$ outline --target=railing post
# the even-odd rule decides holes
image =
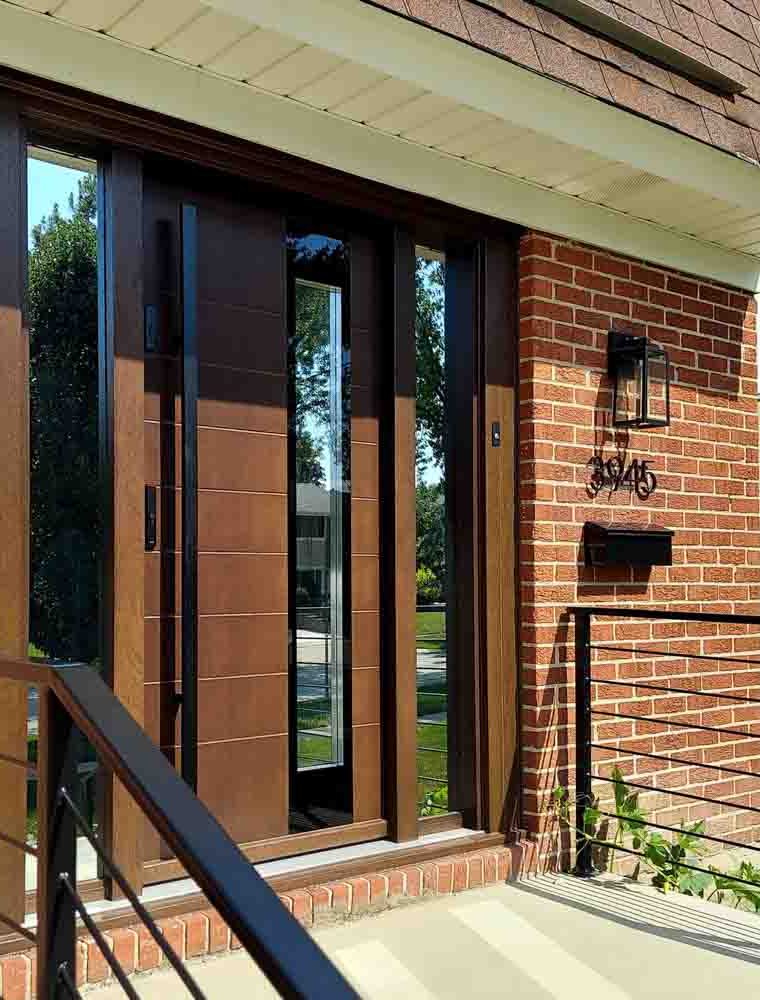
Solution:
[[[593,873],[592,844],[581,833],[586,830],[585,811],[592,801],[591,762],[591,611],[581,611],[575,613],[575,662],[576,696],[576,859],[575,874],[581,877],[590,877]]]
[[[71,981],[76,983],[76,915],[72,898],[61,888],[61,878],[66,874],[72,886],[76,888],[76,829],[74,817],[59,796],[60,788],[67,788],[72,797],[76,795],[77,770],[80,742],[79,734],[70,717],[50,688],[40,688],[39,739],[38,841],[39,855],[37,898],[38,930],[38,970],[37,997],[41,1000],[53,1000],[60,995],[59,984],[61,970],[65,969]]]

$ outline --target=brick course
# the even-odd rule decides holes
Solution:
[[[309,886],[279,895],[282,904],[307,927],[336,922],[412,902],[422,898],[450,894],[528,874],[535,869],[536,853],[533,845],[527,842],[507,847],[498,847],[353,878],[325,885]],[[158,921],[159,927],[182,959],[194,959],[240,949],[240,945],[216,911],[204,909]],[[153,939],[142,924],[109,931],[105,938],[115,946],[127,972],[148,972],[166,964]],[[37,994],[33,977],[34,951],[0,957],[0,997],[4,1000],[29,1000]],[[77,984],[81,986],[101,984],[112,980],[110,969],[92,939],[83,934],[80,944]],[[451,881],[455,869],[458,877]]]
[[[756,304],[749,294],[540,234],[527,234],[521,242],[519,463],[522,630],[522,707],[525,826],[541,840],[544,861],[555,860],[563,845],[548,809],[548,797],[557,783],[570,786],[574,777],[574,710],[573,629],[565,609],[572,604],[616,604],[731,613],[760,614],[760,525],[756,335]],[[612,747],[595,755],[605,775],[616,762],[625,775],[645,783],[729,800],[725,808],[681,800],[661,792],[642,795],[642,803],[661,823],[707,820],[707,832],[760,842],[760,823],[737,805],[760,805],[760,790],[743,778],[698,767],[716,761],[755,772],[760,742],[636,721],[597,718],[594,738]],[[657,657],[625,652],[595,652],[594,676],[610,680],[646,681],[659,685],[760,696],[760,665],[690,659],[687,654],[758,657],[760,639],[745,627],[619,620],[597,619],[593,640],[631,647],[635,644],[680,656]],[[668,348],[673,366],[670,428],[627,433],[611,427],[611,385],[606,373],[607,335],[612,327],[647,336]],[[583,563],[582,530],[586,520],[653,521],[675,529],[673,567],[588,569]],[[603,683],[594,687],[595,706],[607,711],[668,718],[674,722],[741,727],[760,719],[759,707],[696,694],[685,697]],[[590,495],[588,461],[594,456],[647,460],[659,480],[656,492],[645,502],[624,489]],[[680,766],[630,756],[631,750],[678,755],[690,763]]]

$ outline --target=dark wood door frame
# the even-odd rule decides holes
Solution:
[[[142,244],[142,163],[135,153],[115,148],[99,170],[99,348],[99,443],[104,515],[101,641],[105,677],[126,708],[141,725],[144,718],[144,407]],[[142,888],[142,814],[129,795],[109,773],[102,772],[102,822],[106,846],[136,892]],[[104,887],[108,898],[117,898],[121,894],[110,878]]]
[[[29,349],[23,314],[26,265],[26,159],[25,134],[16,106],[0,98],[0,320],[0,398],[3,410],[0,425],[0,590],[0,652],[13,657],[27,657],[29,614],[29,542],[30,520],[29,449]],[[0,686],[0,752],[17,761],[27,760],[27,692],[24,684],[4,680]],[[0,766],[0,832],[22,844],[26,839],[26,768],[5,763]],[[0,846],[0,912],[20,923],[25,918],[25,855],[15,846],[4,842]]]
[[[344,212],[362,211],[387,233],[394,231],[388,254],[393,263],[393,349],[385,362],[392,391],[392,455],[386,448],[384,497],[392,499],[392,510],[384,526],[384,539],[394,538],[393,556],[385,560],[384,589],[392,604],[413,608],[413,534],[403,526],[414,525],[414,484],[406,465],[414,453],[414,326],[413,271],[415,242],[447,249],[460,285],[449,306],[451,323],[460,330],[455,348],[456,445],[464,448],[466,475],[458,476],[457,510],[465,513],[459,528],[469,540],[456,580],[468,579],[467,626],[452,636],[457,654],[472,661],[472,672],[455,694],[468,705],[454,736],[462,764],[452,786],[461,790],[465,823],[493,830],[505,830],[510,822],[518,759],[515,555],[515,442],[516,248],[513,235],[496,220],[355,177],[185,123],[3,69],[0,84],[15,95],[10,101],[32,133],[80,150],[108,155],[113,145],[216,170],[282,197],[330,201]],[[384,758],[386,807],[391,837],[412,840],[420,828],[416,815],[416,713],[414,621],[402,612],[393,619],[384,651],[386,685]],[[501,423],[501,448],[491,446],[491,425]]]

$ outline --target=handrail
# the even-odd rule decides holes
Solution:
[[[48,688],[70,720],[91,743],[103,764],[118,778],[241,943],[281,995],[288,997],[338,1000],[357,997],[355,992],[293,916],[284,908],[273,891],[217,821],[187,785],[167,759],[136,722],[94,669],[73,666],[57,667],[20,660],[0,659],[0,676]],[[52,873],[51,857],[59,846],[44,844],[42,826],[40,833],[41,862],[43,866],[38,884],[43,893]],[[57,779],[56,762],[39,762],[49,782]],[[60,825],[53,805],[44,818],[51,829]],[[55,789],[48,789],[53,795],[53,802],[65,807],[65,797]],[[41,917],[48,907],[37,907]],[[59,876],[56,891],[62,888]]]
[[[714,763],[686,758],[680,754],[646,751],[637,746],[620,747],[617,736],[594,737],[593,718],[617,719],[662,726],[668,734],[671,728],[716,734],[720,738],[727,736],[757,739],[759,733],[724,725],[709,725],[703,720],[673,718],[673,713],[655,714],[624,711],[616,704],[610,709],[597,708],[592,698],[597,686],[629,687],[634,694],[638,689],[672,695],[678,693],[694,698],[720,699],[756,705],[758,699],[721,690],[682,687],[666,678],[657,682],[637,676],[608,678],[595,675],[593,655],[595,651],[645,655],[649,659],[673,656],[733,664],[758,665],[758,659],[651,648],[658,638],[645,639],[646,647],[637,646],[633,637],[629,646],[592,641],[593,619],[609,617],[655,621],[674,621],[760,626],[760,615],[696,612],[629,607],[582,605],[567,608],[575,623],[575,687],[576,765],[575,828],[577,832],[575,874],[586,878],[594,873],[592,851],[595,844],[642,858],[642,852],[599,838],[587,821],[588,807],[593,806],[595,815],[620,821],[626,818],[596,802],[592,786],[593,781],[614,784],[621,782],[630,787],[722,807],[728,803],[704,791],[698,792],[658,785],[653,772],[651,785],[601,773],[602,763],[610,764],[609,753],[613,751],[635,759],[641,757],[667,764],[686,765],[748,777],[759,777],[753,772],[732,767],[722,761]],[[689,835],[703,841],[760,852],[759,846],[690,828]],[[641,823],[654,829],[678,834],[682,828],[646,819]],[[710,869],[679,861],[680,868],[711,875]],[[731,801],[731,808],[755,813],[760,811],[756,806]],[[594,761],[591,754],[594,749],[605,751],[605,758]],[[683,637],[666,636],[663,642],[678,641]],[[737,882],[747,881],[733,874],[728,877]]]

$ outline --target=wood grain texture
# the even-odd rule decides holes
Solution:
[[[383,451],[384,548],[387,558],[383,570],[383,584],[391,606],[384,632],[385,650],[383,669],[385,730],[383,743],[386,762],[385,792],[391,836],[398,841],[410,841],[418,836],[417,810],[416,697],[416,508],[415,470],[416,366],[415,325],[416,304],[415,281],[415,248],[412,234],[398,228],[393,235],[393,346],[391,363],[392,389],[387,403],[389,427],[388,442]]]
[[[153,163],[145,184],[144,247],[146,302],[158,305],[162,321],[159,353],[150,356],[146,366],[144,474],[148,483],[160,485],[159,541],[155,551],[145,554],[145,637],[148,659],[144,697],[147,727],[177,767],[182,762],[179,743],[182,603],[179,555],[181,548],[181,384],[175,334],[180,242],[178,221],[182,202],[198,207],[198,349],[200,358],[198,420],[199,795],[239,842],[286,834],[288,821],[287,714],[287,343],[284,316],[283,220],[278,213],[249,199],[246,190],[227,191],[210,174],[170,173],[165,166]],[[167,856],[157,837],[146,832],[145,857],[152,859]]]
[[[26,657],[28,641],[29,587],[29,362],[28,341],[22,318],[26,252],[26,155],[22,126],[12,101],[0,100],[0,300],[0,396],[3,406],[3,418],[0,422],[0,631],[0,652],[11,656]],[[0,684],[0,752],[25,760],[27,707],[26,684],[3,680]],[[26,830],[26,775],[20,768],[0,766],[0,830],[23,842]],[[23,921],[25,905],[24,855],[8,845],[0,844],[0,910],[16,921]]]
[[[114,149],[108,167],[101,172],[100,255],[105,308],[101,321],[101,405],[106,411],[100,427],[108,442],[103,456],[111,463],[104,562],[104,661],[113,691],[139,724],[144,718],[142,690],[145,670],[144,625],[144,399],[142,248],[142,165],[138,155]],[[132,886],[139,892],[142,884],[142,860],[140,842],[143,821],[139,809],[118,782],[105,775],[105,816],[106,844]],[[114,882],[106,881],[106,897],[115,898],[120,894]]]
[[[485,297],[484,304],[485,511],[484,534],[485,570],[485,669],[483,730],[485,787],[484,822],[486,830],[507,832],[515,824],[519,774],[518,717],[517,570],[516,498],[517,488],[515,371],[516,367],[516,248],[508,242],[493,239],[486,242],[483,256]],[[501,447],[492,447],[491,428],[496,421],[501,427]]]

